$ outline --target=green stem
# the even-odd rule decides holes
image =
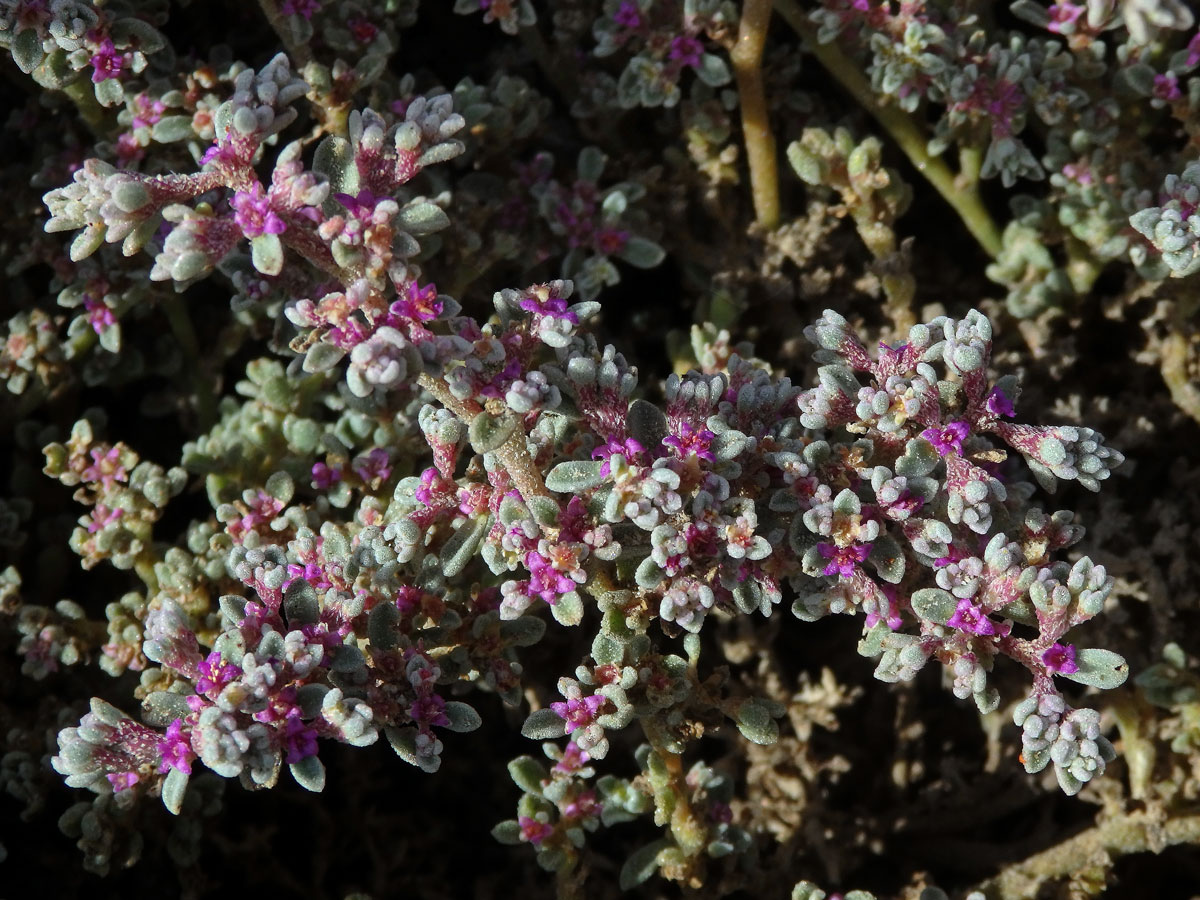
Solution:
[[[188,312],[179,295],[171,293],[162,302],[162,308],[182,352],[185,366],[189,369],[189,377],[196,400],[200,432],[206,432],[217,422],[217,400],[212,385],[206,376],[201,362],[199,344]]]
[[[738,90],[754,208],[759,225],[768,230],[777,228],[780,221],[776,142],[770,126],[762,76],[762,63],[765,43],[772,10],[771,0],[745,0],[737,42],[731,54]]]
[[[913,119],[896,107],[879,103],[868,81],[854,62],[834,44],[818,43],[815,27],[795,0],[774,0],[775,9],[810,46],[813,54],[825,69],[878,121],[918,170],[953,208],[982,248],[994,259],[1002,250],[1001,234],[984,205],[978,191],[978,183],[969,183],[970,171],[962,173],[969,181],[964,185],[941,158],[929,154],[926,136]]]
[[[72,101],[86,125],[98,137],[102,137],[107,133],[106,122],[106,111],[96,98],[92,82],[87,77],[80,77],[63,87],[63,93]]]

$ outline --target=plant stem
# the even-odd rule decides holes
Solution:
[[[92,82],[87,77],[80,77],[63,87],[63,92],[72,101],[86,125],[97,137],[102,138],[106,135],[106,113],[104,109],[96,98]]]
[[[546,487],[542,475],[529,455],[526,443],[527,436],[523,426],[518,426],[512,435],[498,448],[494,451],[524,499],[536,496],[552,496]],[[445,382],[422,372],[418,377],[418,383],[468,426],[474,417],[483,411],[476,403],[459,399],[451,392]]]
[[[1046,882],[1093,868],[1098,860],[1146,852],[1158,853],[1170,846],[1188,843],[1200,843],[1200,816],[1194,815],[1163,820],[1147,811],[1118,816],[1092,828],[1054,847],[1007,868],[997,876],[975,887],[989,900],[1022,900],[1039,894],[1040,887]]]
[[[916,168],[954,209],[975,239],[989,256],[996,258],[1002,250],[1001,233],[984,205],[978,191],[978,182],[970,178],[972,173],[969,167],[957,177],[941,158],[929,154],[926,138],[921,128],[905,113],[896,107],[879,103],[868,81],[853,61],[834,44],[819,44],[815,28],[795,0],[774,0],[775,9],[801,37],[809,42],[813,54],[821,64],[888,133]]]
[[[755,214],[759,225],[768,230],[777,228],[780,221],[776,141],[770,128],[762,74],[762,62],[766,37],[772,11],[771,0],[744,0],[738,38],[731,55],[739,96]]]

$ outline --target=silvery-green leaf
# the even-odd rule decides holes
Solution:
[[[491,452],[502,446],[515,432],[519,424],[515,416],[507,414],[494,416],[486,411],[480,411],[471,421],[468,431],[468,437],[472,447],[476,452],[481,454]]]
[[[32,73],[45,58],[42,42],[37,28],[25,28],[15,36],[9,48],[14,61],[22,73],[28,75]]]
[[[517,820],[505,820],[494,826],[491,832],[492,837],[500,843],[508,845],[516,845],[520,843],[522,831],[520,825]]]
[[[448,701],[445,705],[444,711],[450,723],[445,727],[452,731],[462,733],[474,731],[482,725],[482,720],[478,712],[469,705],[458,701]]]
[[[278,275],[282,270],[284,259],[283,246],[277,234],[263,234],[251,239],[252,263],[257,271],[266,275]]]
[[[779,728],[766,705],[757,699],[752,698],[742,703],[736,712],[736,722],[739,730],[748,740],[760,745],[769,745],[775,743],[779,736]]]
[[[550,774],[540,762],[532,757],[525,755],[512,760],[507,767],[509,773],[516,786],[526,793],[538,796],[542,795],[542,784],[550,779]]]
[[[599,148],[594,146],[587,146],[580,152],[577,164],[577,172],[580,179],[594,184],[598,182],[602,175],[606,164],[607,158]]]
[[[670,845],[668,840],[661,839],[632,853],[622,866],[619,876],[619,886],[622,891],[628,891],[641,884],[651,877],[657,869],[659,853]]]
[[[400,227],[412,234],[419,236],[429,234],[444,229],[450,225],[450,221],[444,210],[436,204],[427,201],[419,200],[410,203],[401,209],[396,219]]]
[[[666,415],[657,406],[641,399],[635,399],[630,405],[626,414],[626,420],[631,436],[646,448],[657,448],[668,434]]]
[[[957,600],[948,592],[938,588],[926,588],[913,593],[909,601],[915,613],[925,620],[944,625],[954,614],[957,607]]]
[[[552,614],[558,623],[568,627],[577,625],[582,621],[583,613],[583,605],[581,597],[577,591],[572,590],[561,596],[551,607]]]
[[[320,610],[315,590],[309,582],[302,578],[296,578],[288,586],[284,593],[284,609],[289,625],[294,627],[299,625],[314,624],[320,620]]]
[[[319,341],[308,348],[303,363],[303,371],[310,373],[320,373],[328,370],[340,362],[345,355],[345,351],[329,343]]]
[[[299,785],[307,790],[314,792],[321,792],[325,786],[326,770],[318,757],[314,755],[288,765],[291,773]]]
[[[604,479],[600,472],[603,464],[599,461],[589,461],[573,460],[557,464],[546,476],[546,485],[548,489],[559,493],[578,494],[600,483]]]
[[[439,554],[441,561],[443,574],[448,578],[452,578],[459,574],[476,554],[481,543],[488,530],[488,518],[483,516],[473,516],[464,521],[446,542]]]
[[[704,53],[700,60],[700,65],[696,70],[697,75],[702,82],[711,87],[719,87],[728,83],[731,77],[729,69],[724,60],[714,54]]]
[[[548,740],[561,737],[566,734],[566,721],[548,707],[531,713],[522,727],[521,732],[524,737],[536,740]]]
[[[618,258],[627,263],[638,268],[647,269],[652,268],[660,264],[665,257],[665,250],[655,242],[636,236],[631,236],[618,254]]]
[[[196,131],[192,126],[192,115],[167,115],[156,122],[150,131],[150,136],[157,144],[172,144],[179,140],[190,140],[196,136]]]
[[[1070,674],[1063,672],[1056,673],[1073,681],[1102,689],[1110,689],[1118,687],[1128,678],[1128,664],[1120,654],[1104,649],[1085,649],[1077,651],[1075,660],[1079,670]]]
[[[186,792],[189,778],[188,774],[177,768],[171,768],[163,783],[161,796],[164,806],[173,815],[179,815]]]

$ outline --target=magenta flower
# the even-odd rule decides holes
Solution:
[[[106,37],[99,45],[95,54],[91,55],[90,62],[94,70],[92,77],[93,83],[99,83],[112,78],[117,78],[125,67],[129,65],[131,61],[130,55],[117,52],[111,39]]]
[[[383,198],[375,195],[368,189],[364,188],[355,195],[343,193],[338,193],[333,196],[350,214],[356,218],[365,220],[371,216],[376,206]]]
[[[445,701],[441,696],[434,694],[425,697],[416,699],[407,712],[411,719],[420,726],[426,729],[432,726],[443,727],[451,723],[445,712]]]
[[[163,775],[173,768],[181,771],[185,774],[191,774],[191,761],[196,758],[196,753],[192,749],[190,741],[190,734],[184,734],[182,719],[176,718],[168,727],[162,741],[158,742],[156,747],[161,759],[158,772]]]
[[[1172,71],[1165,74],[1155,74],[1153,81],[1153,93],[1156,98],[1170,102],[1180,99],[1182,92],[1178,84],[1178,79]]]
[[[961,599],[958,604],[955,613],[946,623],[948,627],[982,636],[991,636],[998,633],[995,623],[991,621],[983,611],[966,599]]]
[[[1073,645],[1065,645],[1056,643],[1047,649],[1041,656],[1041,660],[1051,672],[1066,674],[1072,674],[1079,671],[1076,661],[1076,651]]]
[[[111,509],[104,504],[98,502],[92,512],[91,519],[86,526],[88,533],[93,534],[97,532],[120,519],[123,513],[123,509],[117,508]]]
[[[961,453],[962,443],[969,433],[970,429],[966,421],[958,421],[950,423],[943,428],[929,428],[921,432],[920,437],[930,442],[941,456],[945,456],[950,452]]]
[[[1197,32],[1189,42],[1187,46],[1188,55],[1184,64],[1190,68],[1200,63],[1200,32]]]
[[[589,753],[583,750],[572,740],[564,748],[561,759],[553,766],[553,771],[566,774],[574,773],[583,767],[590,759]]]
[[[1015,410],[1011,400],[1000,388],[993,388],[986,400],[985,405],[986,410],[993,416],[1001,416],[1010,418],[1015,415]]]
[[[443,311],[443,303],[439,300],[436,285],[431,283],[421,287],[415,280],[408,283],[402,297],[391,304],[390,312],[395,315],[416,322],[427,322],[440,316]]]
[[[552,563],[536,551],[530,551],[525,558],[525,564],[531,573],[530,582],[530,592],[551,604],[555,603],[559,597],[576,588],[576,582],[554,567]]]
[[[270,198],[265,195],[261,184],[255,183],[249,191],[237,191],[232,202],[235,212],[235,220],[247,238],[253,239],[264,234],[281,234],[287,229],[286,223],[275,213],[270,204]]]
[[[388,452],[382,448],[375,448],[367,454],[356,458],[353,465],[355,473],[365,482],[372,482],[377,479],[385,481],[390,477],[391,471]]]
[[[321,9],[321,3],[317,0],[285,0],[280,6],[280,12],[285,15],[296,15],[300,16],[306,20],[310,20],[314,14]]]
[[[683,66],[699,67],[703,51],[703,46],[699,40],[694,37],[683,35],[679,35],[672,40],[669,51],[669,58]]]
[[[107,328],[115,324],[117,320],[113,310],[100,301],[87,298],[84,302],[87,318],[93,329],[98,336]]]
[[[686,459],[692,456],[711,462],[715,460],[715,456],[709,448],[716,435],[707,429],[696,429],[686,422],[680,422],[677,435],[670,435],[663,440],[663,444],[674,449],[680,458]]]
[[[521,829],[521,839],[537,846],[553,834],[554,830],[551,825],[526,816],[521,816],[517,819]]]
[[[197,693],[208,693],[222,688],[241,674],[241,670],[233,664],[224,662],[221,655],[218,651],[213,651],[199,664],[200,678],[196,683]]]
[[[1048,10],[1050,21],[1047,26],[1048,30],[1055,33],[1064,33],[1064,26],[1073,26],[1085,10],[1083,5],[1068,2],[1053,4]]]
[[[341,470],[335,467],[331,467],[324,463],[319,462],[314,464],[311,471],[312,479],[312,485],[315,489],[322,490],[327,490],[340,480],[342,476]]]
[[[853,544],[847,547],[838,547],[835,543],[818,543],[817,548],[822,557],[830,561],[823,571],[823,575],[840,575],[844,577],[853,577],[857,565],[865,561],[871,550],[873,544]]]
[[[602,695],[596,694],[589,696],[552,703],[550,707],[556,714],[566,722],[566,733],[570,734],[577,728],[586,727],[594,721],[600,708],[605,704],[607,698]]]
[[[635,29],[641,26],[642,21],[639,9],[636,3],[631,0],[622,0],[617,10],[613,15],[613,21],[618,25],[624,28]]]
[[[124,466],[120,462],[120,450],[114,446],[105,451],[94,447],[89,451],[93,463],[81,472],[81,479],[86,482],[100,482],[105,489],[110,489],[114,482],[124,482],[128,480],[128,475]]]
[[[137,773],[132,771],[105,775],[113,789],[114,793],[118,793],[129,788],[138,783],[140,779]]]
[[[298,714],[293,712],[287,716],[284,734],[284,748],[286,752],[286,763],[293,764],[317,754],[317,731],[303,722]]]
[[[520,301],[519,307],[539,317],[543,317],[563,319],[573,324],[579,324],[578,315],[569,310],[567,300],[564,298],[551,295],[544,298],[535,296],[528,296]]]
[[[604,463],[601,468],[600,475],[607,476],[610,472],[610,458],[616,454],[622,455],[627,462],[632,462],[645,452],[645,447],[636,440],[631,438],[621,441],[614,437],[610,437],[606,443],[595,448],[591,454],[592,459],[603,459]]]

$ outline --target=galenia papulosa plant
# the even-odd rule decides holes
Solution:
[[[1096,491],[1123,458],[1089,427],[1022,424],[1018,379],[992,373],[993,323],[978,309],[910,325],[873,351],[833,309],[808,329],[817,379],[804,386],[710,330],[695,330],[694,368],[645,385],[619,349],[593,336],[601,291],[619,279],[616,261],[648,269],[662,262],[641,180],[606,180],[604,151],[583,147],[571,183],[555,179],[553,156],[531,152],[506,172],[452,182],[454,161],[487,159],[480,132],[524,142],[547,113],[526,83],[511,79],[425,92],[383,73],[403,4],[337,4],[339,21],[323,38],[357,63],[314,61],[314,27],[335,3],[263,3],[287,51],[256,67],[218,55],[180,78],[154,25],[123,5],[26,0],[0,4],[0,37],[21,70],[70,98],[90,125],[120,127],[45,194],[46,232],[74,235],[54,259],[59,305],[77,312],[61,342],[37,310],[9,324],[5,378],[14,395],[42,384],[93,349],[125,353],[123,321],[161,307],[185,353],[196,355],[182,292],[210,276],[229,286],[240,335],[260,332],[276,356],[249,361],[235,395],[218,398],[197,378],[195,406],[204,427],[170,469],[103,438],[103,416],[80,418],[67,440],[45,445],[45,467],[86,509],[69,541],[86,569],[107,561],[143,583],[108,606],[101,638],[79,603],[21,613],[25,672],[36,678],[98,650],[107,673],[139,672],[137,716],[97,697],[81,720],[59,731],[53,768],[98,799],[65,819],[100,870],[111,855],[92,835],[148,797],[178,814],[211,808],[212,774],[254,788],[273,787],[284,770],[309,791],[325,786],[321,741],[367,746],[383,738],[405,762],[434,773],[460,733],[480,726],[471,693],[493,692],[513,708],[538,698],[521,731],[543,747],[508,764],[522,796],[496,838],[531,845],[541,866],[571,876],[590,832],[645,817],[661,831],[620,869],[620,885],[631,888],[657,872],[688,885],[703,881],[706,860],[748,851],[754,841],[730,813],[735,779],[695,753],[701,737],[732,725],[756,745],[776,741],[783,706],[733,681],[704,629],[742,617],[791,615],[806,623],[834,614],[862,616],[860,652],[883,682],[910,681],[935,659],[955,696],[990,714],[1002,703],[990,675],[1001,656],[1028,672],[1028,690],[1013,712],[1027,771],[1051,770],[1067,795],[1101,774],[1114,755],[1095,710],[1070,705],[1063,680],[1103,689],[1121,686],[1128,667],[1114,651],[1076,645],[1072,630],[1102,613],[1114,580],[1088,557],[1064,558],[1085,534],[1071,513],[1037,505],[1062,480]],[[932,154],[957,144],[977,175],[1013,184],[1045,173],[1018,137],[1036,100],[1067,118],[1103,106],[1052,77],[1075,70],[1049,41],[998,51],[921,4],[831,3],[811,15],[819,43],[870,48],[869,86],[907,113],[941,103]],[[606,2],[589,30],[599,67],[581,78],[579,118],[637,107],[704,107],[714,130],[737,101],[725,59],[739,15],[731,3]],[[1191,275],[1197,180],[1193,164],[1168,177],[1157,207],[1127,203],[1082,237],[1029,215],[1013,223],[1104,260],[1124,254],[1150,275]],[[879,143],[809,128],[787,153],[802,180],[839,191],[872,255],[893,262],[907,193],[881,174]],[[426,276],[437,260],[469,248],[493,266],[527,249],[488,233],[499,225],[537,236],[536,255],[564,276],[495,292],[493,313],[473,315]],[[530,672],[523,651],[560,629],[586,629],[588,651],[570,671]],[[202,482],[213,510],[174,547],[156,530],[170,502]],[[506,33],[529,35],[538,18],[528,3],[477,4]],[[883,282],[890,315],[912,309],[913,280],[903,272]],[[1112,10],[1069,46],[1081,53],[1116,23]],[[1016,307],[1031,289],[1030,262],[1012,277]],[[1060,5],[1045,14],[1063,28],[1082,20]],[[302,102],[313,107],[313,134],[297,129]],[[1006,229],[997,267],[1022,234]],[[19,577],[3,573],[4,597],[19,591]],[[1143,72],[1122,61],[1132,90]]]

